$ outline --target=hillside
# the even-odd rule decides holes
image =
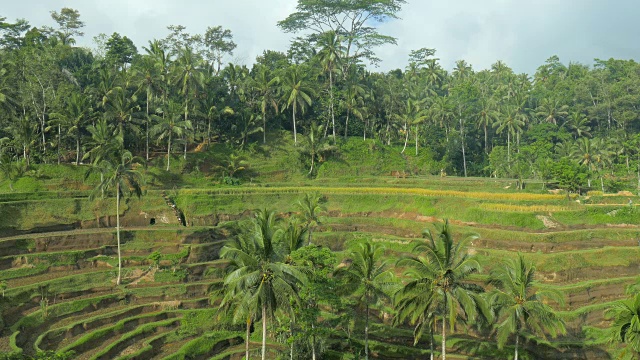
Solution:
[[[457,239],[473,233],[479,237],[470,243],[469,252],[475,255],[483,270],[472,278],[481,285],[500,261],[520,253],[535,264],[540,288],[560,291],[564,304],[550,303],[566,324],[567,334],[547,342],[525,341],[523,352],[535,358],[574,359],[601,359],[609,357],[607,346],[596,338],[609,324],[602,314],[613,302],[626,298],[625,288],[637,282],[640,269],[640,213],[635,196],[600,194],[570,198],[541,189],[543,184],[533,182],[523,190],[515,190],[514,181],[476,178],[440,177],[419,158],[399,155],[397,148],[351,140],[319,166],[316,179],[306,178],[305,163],[284,137],[277,146],[258,147],[245,153],[247,170],[237,172],[238,185],[223,185],[221,166],[229,150],[219,145],[206,152],[188,154],[187,162],[176,159],[174,173],[152,166],[144,170],[145,192],[141,198],[129,198],[121,208],[123,271],[123,284],[116,285],[115,201],[113,197],[88,199],[98,179],[83,180],[83,168],[72,166],[37,166],[35,172],[16,182],[14,192],[9,191],[6,179],[0,185],[0,278],[7,286],[1,301],[2,325],[0,352],[33,355],[41,351],[74,352],[73,359],[240,359],[244,352],[244,326],[230,323],[229,314],[219,313],[220,293],[226,263],[218,254],[226,239],[237,236],[257,208],[270,208],[286,219],[300,211],[295,205],[306,193],[321,193],[325,206],[314,235],[314,244],[329,247],[341,263],[354,245],[365,242],[385,245],[385,258],[392,262],[411,254],[412,243],[421,239],[422,230],[448,218]],[[393,311],[389,302],[374,313],[369,340],[374,359],[423,359],[429,348],[426,336],[414,346],[411,326],[392,326]],[[461,323],[446,340],[451,358],[492,358],[503,350],[497,350],[492,332],[464,332]],[[362,318],[356,315],[348,328],[335,327],[323,340],[324,358],[349,359],[362,347]],[[288,347],[278,336],[268,338],[270,357]],[[250,346],[258,355],[262,334],[255,330]],[[338,309],[322,308],[328,322]],[[402,280],[403,267],[395,267],[392,272]],[[391,176],[392,171],[404,171],[405,176]]]

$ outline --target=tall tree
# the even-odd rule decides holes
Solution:
[[[277,241],[276,213],[265,209],[257,211],[250,230],[239,238],[231,238],[220,251],[220,257],[231,261],[231,270],[224,279],[225,291],[229,293],[231,297],[242,293],[251,294],[251,298],[256,304],[255,309],[261,309],[262,317],[262,359],[266,360],[267,319],[279,308],[288,308],[291,304],[290,300],[297,297],[298,287],[306,281],[305,276],[295,266],[282,262],[286,255]]]
[[[346,281],[347,287],[350,287],[360,304],[364,305],[365,309],[365,326],[364,330],[365,354],[365,359],[369,360],[369,329],[370,307],[377,305],[384,299],[389,298],[389,294],[393,291],[395,284],[392,273],[388,270],[388,263],[381,259],[385,249],[384,247],[378,244],[373,244],[369,242],[359,243],[350,253],[351,264],[349,266],[337,269],[336,275]]]
[[[91,116],[93,112],[91,107],[89,98],[86,95],[75,92],[66,99],[62,111],[50,114],[54,126],[58,126],[59,142],[58,146],[59,150],[61,141],[60,136],[60,128],[64,127],[68,134],[73,136],[76,144],[76,165],[80,165],[81,155],[81,138],[82,132]],[[61,159],[59,155],[57,159]]]
[[[640,292],[636,292],[633,296],[628,299],[619,301],[613,304],[610,308],[606,310],[606,317],[612,321],[609,331],[608,338],[609,342],[616,344],[625,344],[625,348],[620,349],[622,359],[636,359],[640,354]]]
[[[121,148],[118,155],[108,160],[103,160],[99,163],[94,165],[94,171],[99,171],[104,175],[103,179],[98,185],[92,195],[93,198],[97,193],[104,193],[109,190],[114,190],[116,197],[116,226],[117,242],[118,264],[118,272],[116,284],[120,286],[122,277],[121,239],[120,234],[120,202],[123,197],[133,194],[139,197],[142,195],[141,184],[143,179],[141,174],[132,168],[138,163],[135,157],[128,151]]]
[[[507,260],[491,272],[489,283],[496,288],[490,294],[490,302],[496,310],[498,323],[496,324],[498,345],[502,348],[512,334],[515,338],[514,360],[519,360],[519,338],[529,333],[544,337],[547,332],[551,333],[554,337],[559,333],[565,333],[565,328],[563,322],[555,313],[551,307],[544,303],[545,297],[563,305],[562,295],[558,292],[541,290],[536,287],[535,274],[535,267],[524,259],[522,255],[518,254],[517,258]]]
[[[373,0],[367,1],[337,0],[298,0],[295,12],[291,14],[284,20],[278,22],[278,26],[286,32],[297,33],[312,33],[307,37],[312,40],[318,35],[332,31],[344,37],[346,45],[345,55],[347,67],[363,58],[375,63],[378,61],[373,52],[373,48],[385,44],[396,44],[396,38],[380,34],[373,24],[398,19],[397,14],[405,3],[405,0]]]
[[[296,111],[298,110],[303,114],[307,106],[312,106],[312,97],[315,91],[310,87],[303,68],[297,65],[292,65],[286,72],[282,80],[282,87],[284,107],[292,109],[292,118],[294,137],[294,143],[297,143],[296,118]]]
[[[181,104],[171,101],[169,101],[164,110],[162,118],[158,117],[157,118],[158,123],[151,129],[151,135],[157,138],[158,142],[165,140],[167,141],[167,164],[166,171],[170,171],[170,161],[172,140],[174,140],[174,135],[178,137],[182,137],[186,131],[192,128],[192,124],[189,120],[185,120],[182,116]]]
[[[57,35],[60,39],[63,45],[74,45],[77,41],[72,37],[77,36],[81,37],[85,34],[80,30],[85,26],[84,22],[80,20],[80,15],[79,11],[74,9],[65,7],[60,12],[52,11],[50,13],[52,18],[59,26],[59,30],[57,31]]]
[[[413,253],[421,255],[407,257],[398,261],[398,266],[406,266],[414,269],[415,275],[411,274],[414,279],[407,284],[415,284],[404,290],[408,293],[418,286],[425,291],[424,295],[429,302],[421,305],[423,311],[429,311],[426,307],[439,310],[442,320],[442,360],[446,360],[446,323],[452,330],[458,317],[464,317],[466,321],[470,322],[474,321],[480,308],[482,314],[489,314],[478,294],[483,291],[481,287],[469,281],[469,276],[479,271],[480,266],[476,259],[467,252],[466,245],[475,237],[469,237],[456,243],[446,220],[435,235],[428,228],[422,233],[427,241],[418,243],[414,248]],[[421,320],[419,314],[417,320],[427,321],[424,315]]]
[[[206,59],[210,62],[213,67],[214,63],[216,67],[216,74],[219,74],[222,63],[222,59],[226,54],[233,55],[233,51],[237,46],[233,41],[233,37],[231,31],[228,29],[224,29],[220,26],[207,28],[203,39],[206,50]]]
[[[329,31],[320,35],[317,45],[320,49],[317,55],[324,71],[329,75],[330,114],[331,116],[333,137],[334,143],[336,139],[334,100],[334,94],[333,87],[334,83],[333,76],[337,65],[340,65],[342,55],[344,51],[344,47],[342,45],[340,36],[334,31]]]
[[[258,92],[258,99],[263,122],[263,143],[266,143],[267,112],[270,108],[274,109],[277,114],[278,110],[278,101],[277,97],[278,85],[280,81],[280,77],[272,75],[271,71],[265,66],[260,66],[256,75],[252,80],[252,86],[254,90]]]
[[[320,224],[320,218],[319,213],[325,209],[321,202],[321,195],[317,193],[306,193],[304,197],[296,203],[296,207],[300,212],[299,217],[303,220],[305,224],[308,229],[308,245],[311,245],[312,241],[312,233],[315,227]]]

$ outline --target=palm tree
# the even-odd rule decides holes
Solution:
[[[404,128],[406,132],[405,141],[404,147],[401,153],[404,153],[407,145],[409,134],[410,126],[415,126],[415,139],[416,155],[418,155],[418,125],[426,120],[428,116],[426,110],[423,109],[420,102],[413,99],[407,99],[406,104],[403,111],[400,115],[396,115],[397,121],[404,123]]]
[[[296,111],[299,109],[303,114],[306,106],[311,106],[312,102],[313,91],[307,83],[304,71],[301,66],[293,65],[287,70],[282,81],[283,100],[285,103],[285,108],[292,108],[293,129],[294,135],[294,143],[297,143],[296,118]]]
[[[436,294],[432,288],[432,275],[430,271],[430,265],[426,258],[415,258],[417,259],[410,268],[405,271],[404,276],[410,280],[400,289],[394,295],[394,307],[396,311],[394,322],[397,326],[407,320],[414,326],[414,347],[418,342],[426,330],[429,333],[430,341],[430,359],[434,360],[434,340],[433,336],[437,311],[436,307],[437,303],[434,298]]]
[[[381,300],[389,298],[389,293],[393,291],[394,283],[392,273],[386,269],[389,267],[386,261],[381,261],[381,258],[384,253],[385,249],[382,245],[366,242],[358,244],[356,248],[351,251],[348,257],[352,261],[350,265],[337,270],[336,275],[344,280],[357,297],[359,302],[365,306],[365,327],[364,331],[365,353],[365,359],[369,360],[369,348],[368,343],[369,329],[370,307],[381,302]]]
[[[326,138],[322,138],[321,136],[324,126],[322,125],[318,125],[315,121],[310,124],[308,135],[303,138],[303,146],[300,151],[307,154],[311,157],[311,166],[308,175],[311,176],[313,172],[316,160],[321,161],[323,155],[337,149],[336,146],[327,143]]]
[[[568,105],[562,105],[559,99],[544,98],[536,110],[536,115],[542,117],[546,121],[551,123],[556,124],[558,120],[568,116]]]
[[[139,164],[138,160],[128,151],[121,148],[118,155],[109,160],[103,160],[98,164],[93,167],[90,171],[99,171],[104,175],[103,180],[99,183],[91,197],[93,199],[98,192],[103,193],[114,188],[116,195],[116,221],[117,241],[118,263],[118,274],[116,282],[117,286],[121,284],[121,272],[122,268],[121,251],[120,226],[120,202],[121,198],[131,194],[135,195],[139,198],[142,194],[141,186],[142,180],[142,175],[138,172],[133,170],[133,166]]]
[[[536,288],[535,273],[535,266],[526,261],[522,255],[518,254],[517,258],[507,260],[491,272],[489,284],[494,286],[495,290],[490,293],[490,301],[497,311],[497,338],[499,347],[502,348],[506,343],[511,335],[515,336],[514,360],[518,360],[519,354],[519,338],[529,332],[542,336],[549,331],[554,337],[559,333],[565,333],[565,328],[563,322],[554,312],[552,308],[543,302],[546,297],[560,304],[564,303],[561,294],[556,291],[545,291]]]
[[[576,111],[571,113],[569,117],[563,125],[566,125],[567,129],[574,134],[574,139],[585,137],[591,138],[590,128],[588,119],[581,111]]]
[[[6,130],[10,135],[15,148],[18,148],[22,150],[22,155],[27,167],[30,167],[30,159],[31,147],[35,144],[38,139],[38,127],[37,123],[31,122],[29,118],[25,116],[19,116],[17,120],[10,123]]]
[[[335,65],[339,65],[345,49],[341,42],[341,37],[334,31],[328,31],[321,34],[317,44],[320,48],[320,49],[317,55],[324,71],[328,73],[329,78],[330,109],[332,124],[333,138],[335,143],[336,132],[335,127],[334,101],[333,90],[333,72],[340,68]]]
[[[346,88],[344,93],[343,106],[346,111],[345,130],[344,137],[347,138],[348,134],[348,127],[351,113],[361,120],[363,120],[364,114],[364,97],[366,92],[362,85],[358,82],[358,78],[354,75],[355,71],[352,70],[347,78]]]
[[[304,222],[307,228],[308,236],[308,245],[311,245],[312,241],[312,234],[313,230],[316,226],[320,224],[320,220],[319,213],[325,210],[320,201],[321,195],[317,193],[306,193],[304,197],[295,205],[300,211],[300,217]]]
[[[173,134],[179,137],[183,136],[186,131],[192,128],[191,122],[182,118],[181,109],[181,105],[170,100],[166,107],[166,115],[162,118],[158,118],[158,123],[151,130],[151,134],[157,137],[158,142],[165,140],[167,141],[167,164],[166,171],[170,171],[171,144],[172,145]]]
[[[278,113],[277,94],[277,88],[280,78],[276,76],[272,76],[270,71],[266,66],[261,66],[256,76],[253,80],[252,86],[259,94],[260,109],[262,113],[263,127],[263,143],[266,143],[266,135],[267,113],[268,109],[273,108]]]
[[[116,123],[120,134],[125,140],[125,133],[124,128],[126,124],[131,124],[137,120],[141,120],[137,117],[139,109],[137,103],[137,95],[133,95],[129,96],[124,88],[120,87],[115,87],[108,98],[107,105],[107,113]]]
[[[232,297],[245,293],[255,305],[247,305],[249,309],[261,309],[262,315],[262,360],[266,359],[267,318],[279,308],[291,306],[290,299],[296,298],[299,285],[305,282],[305,276],[292,265],[283,262],[287,254],[282,251],[283,247],[278,245],[276,238],[276,217],[275,212],[266,210],[257,211],[251,231],[238,238],[231,238],[220,251],[221,258],[231,260],[231,270],[224,279],[225,290]]]
[[[454,115],[453,105],[448,96],[437,96],[430,108],[430,114],[433,120],[445,129],[447,143],[449,138],[449,130],[450,122]]]
[[[455,244],[447,221],[446,220],[435,237],[429,229],[423,230],[423,235],[428,241],[419,243],[415,246],[413,252],[421,255],[408,257],[398,261],[397,265],[412,268],[409,273],[412,278],[400,295],[404,293],[410,302],[428,300],[428,302],[415,308],[417,312],[423,312],[414,316],[423,323],[428,319],[427,314],[434,309],[438,309],[442,318],[442,359],[446,360],[446,324],[448,319],[450,329],[454,328],[456,319],[463,314],[468,322],[474,321],[479,308],[484,315],[488,312],[478,294],[483,291],[481,287],[468,281],[470,275],[479,271],[481,267],[475,258],[467,253],[466,249],[467,243],[477,237],[469,237]],[[416,295],[416,291],[424,293]]]
[[[149,161],[149,144],[151,113],[150,109],[153,104],[153,100],[155,96],[163,91],[163,80],[161,74],[160,64],[153,56],[146,56],[142,58],[141,65],[141,70],[138,74],[138,86],[140,90],[144,90],[146,99],[146,115],[145,138],[145,152],[146,160]],[[159,46],[150,42],[150,48],[154,48],[154,46]],[[148,54],[152,54],[151,50],[145,48]]]
[[[484,143],[485,153],[488,154],[489,153],[488,146],[488,127],[492,126],[494,122],[498,120],[499,116],[499,112],[495,110],[495,103],[490,99],[483,97],[481,97],[479,111],[477,115],[477,126],[483,128],[484,132]]]
[[[525,123],[525,118],[518,108],[517,106],[509,105],[504,107],[503,112],[497,122],[493,123],[493,127],[496,128],[496,133],[499,134],[506,131],[507,135],[507,151],[508,162],[510,165],[511,159],[511,137],[520,134]]]
[[[0,171],[3,175],[9,182],[9,187],[12,192],[14,191],[13,184],[17,179],[21,177],[25,170],[23,163],[19,161],[14,161],[13,157],[9,155],[5,150],[0,153]]]
[[[183,97],[184,105],[184,121],[188,123],[189,119],[190,99],[195,96],[195,92],[203,86],[204,76],[201,70],[202,61],[193,51],[189,46],[185,46],[185,48],[181,49],[176,60],[174,70],[174,85],[178,86],[179,92]],[[186,160],[187,138],[186,139],[187,131],[183,131],[183,140],[185,140],[185,151],[184,155]]]
[[[51,124],[58,127],[58,163],[60,160],[60,144],[61,146],[60,128],[65,126],[67,133],[74,136],[76,144],[76,165],[80,164],[81,140],[82,131],[92,111],[89,98],[82,94],[75,92],[66,99],[64,107],[61,112],[50,114]]]
[[[637,359],[637,356],[640,355],[640,292],[636,292],[634,296],[628,299],[619,301],[613,304],[605,313],[606,318],[613,321],[609,329],[609,341],[616,344],[621,343],[627,344],[626,348],[621,350],[621,356],[627,356],[628,359]]]
[[[602,191],[604,192],[603,175],[602,171],[604,167],[604,163],[611,154],[608,146],[602,138],[591,139],[585,137],[578,139],[573,148],[571,155],[579,164],[587,167],[591,171],[600,175]],[[589,178],[588,186],[591,186],[591,182]]]

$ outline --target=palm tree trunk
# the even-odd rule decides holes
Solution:
[[[406,149],[408,141],[409,134],[409,130],[406,121],[404,127],[404,128],[406,132],[405,140],[403,150],[401,151],[402,155]]]
[[[117,197],[116,206],[116,213],[117,241],[118,263],[118,274],[116,284],[119,285],[121,284],[121,272],[122,266],[121,257],[121,253],[120,230],[120,222],[119,211],[120,193],[119,189],[121,184],[117,183],[116,188],[116,199]]]
[[[483,126],[484,130],[484,135],[485,153],[488,154],[488,133],[486,124]]]
[[[308,245],[311,245],[312,241],[312,235],[313,227],[309,226],[308,237]]]
[[[183,155],[184,160],[186,160],[187,152],[187,140],[186,136],[183,136],[184,142],[184,157]]]
[[[368,338],[369,322],[369,306],[367,302],[366,306],[365,335],[365,360],[368,360],[369,358]]]
[[[433,323],[433,329],[430,329],[430,360],[434,360],[434,334],[436,330],[436,322],[434,318]]]
[[[464,176],[467,177],[467,173],[466,156],[464,142],[464,131],[462,121],[462,117],[460,117],[460,124],[461,142],[462,148],[463,162],[464,172]]]
[[[296,124],[295,116],[296,110],[296,104],[294,99],[293,108],[293,123],[294,139],[294,143],[298,144],[297,143]]]
[[[294,327],[293,316],[290,322],[290,331],[292,340],[290,346],[290,360],[293,360],[294,346],[293,335],[294,337]]]
[[[368,119],[365,123],[364,129],[363,132],[363,140],[366,141],[366,130],[368,126]]]
[[[604,191],[603,176],[600,177],[601,187],[602,192],[604,195],[605,189]]]
[[[518,334],[516,334],[515,347],[515,351],[514,360],[518,360],[518,353],[519,339]]]
[[[146,111],[147,115],[146,120],[146,159],[148,162],[149,158],[149,92],[147,92]]]
[[[166,171],[169,171],[170,169],[170,163],[171,145],[171,134],[170,132],[168,142],[167,159],[167,166]]]
[[[312,348],[312,360],[316,360],[316,354],[315,343],[316,339],[315,332],[315,326],[313,322],[312,323],[312,340],[311,344]]]
[[[443,314],[442,319],[442,360],[446,360],[446,314],[445,316],[446,310]]]
[[[311,167],[309,172],[308,174],[310,177],[312,173],[314,168],[315,153],[312,152],[311,155],[312,159],[311,160]]]
[[[250,338],[250,330],[251,322],[251,318],[250,315],[247,319],[246,326],[246,331],[245,350],[245,359],[248,360],[249,360],[249,356]]]
[[[62,126],[58,125],[58,138],[57,155],[57,164],[60,165],[60,157],[61,139],[61,127]]]
[[[417,157],[418,153],[418,125],[416,125],[415,132],[415,150],[416,150],[415,154]]]
[[[334,107],[333,90],[333,86],[332,73],[331,68],[329,72],[330,78],[330,99],[331,103],[330,105],[332,121],[332,128],[333,136],[334,144],[336,139],[335,122]]]
[[[266,111],[263,111],[263,144],[266,144]]]
[[[79,165],[81,157],[80,154],[80,143],[81,139],[80,138],[80,133],[78,129],[77,133],[76,142],[76,151],[77,155],[76,160],[76,165]]]
[[[508,141],[508,166],[510,170],[510,133],[507,129]]]
[[[266,304],[262,304],[262,325],[263,329],[262,334],[262,360],[266,360],[266,344],[267,324],[267,317]]]
[[[345,136],[344,134],[345,139],[347,138],[348,134],[348,125],[350,113],[350,109],[348,107],[347,110],[345,125]]]

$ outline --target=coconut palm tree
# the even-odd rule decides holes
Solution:
[[[407,99],[405,106],[402,113],[396,115],[396,120],[399,122],[404,123],[404,128],[406,132],[405,143],[403,149],[400,153],[404,153],[408,142],[409,134],[409,130],[411,126],[415,126],[415,139],[416,155],[418,155],[418,125],[425,121],[428,117],[427,112],[422,106],[421,102],[415,100],[410,98],[411,99]]]
[[[184,121],[189,122],[190,100],[195,97],[195,93],[201,88],[204,81],[204,75],[202,71],[202,59],[195,53],[191,47],[185,46],[179,53],[173,68],[174,76],[173,82],[178,88],[183,100],[183,105]],[[187,136],[189,128],[185,128],[182,134],[184,142],[184,156],[186,160],[187,141]]]
[[[116,196],[116,225],[117,241],[118,263],[118,274],[116,282],[117,286],[121,284],[122,261],[121,256],[120,215],[120,202],[122,198],[132,194],[138,197],[142,195],[141,185],[143,180],[141,174],[132,168],[140,163],[139,159],[135,158],[129,151],[120,148],[117,155],[108,160],[104,159],[98,164],[94,164],[93,171],[98,171],[104,175],[102,180],[97,186],[91,196],[93,199],[97,193],[103,194],[109,190],[114,189]]]
[[[153,56],[143,56],[141,62],[140,70],[137,74],[138,89],[145,92],[146,109],[145,126],[145,155],[147,162],[149,159],[149,140],[152,116],[151,109],[153,105],[153,99],[155,99],[157,94],[163,93],[163,79],[161,75],[161,65]],[[150,48],[154,47],[153,43],[150,42]],[[145,49],[149,54],[151,50],[146,48]]]
[[[310,125],[308,134],[303,139],[303,145],[300,151],[307,154],[311,157],[311,166],[308,175],[311,176],[315,166],[316,161],[321,161],[323,155],[337,149],[336,146],[328,144],[326,140],[328,138],[322,138],[322,134],[324,127],[323,125],[319,125],[314,121]]]
[[[430,341],[430,359],[434,360],[434,328],[437,311],[436,307],[437,303],[434,298],[436,294],[431,287],[432,281],[430,269],[430,265],[426,258],[416,258],[416,261],[404,272],[404,277],[409,279],[405,285],[394,294],[394,307],[396,314],[394,320],[394,324],[398,325],[408,320],[410,324],[414,326],[414,347],[423,335],[425,331],[429,333]]]
[[[414,310],[423,314],[415,314],[416,321],[426,322],[428,313],[434,309],[438,309],[442,319],[442,359],[446,360],[446,323],[453,330],[457,318],[461,316],[468,322],[474,321],[479,311],[484,315],[489,314],[478,294],[484,290],[479,286],[469,282],[469,276],[479,271],[481,267],[475,258],[467,253],[466,245],[476,237],[468,237],[461,241],[455,243],[447,220],[434,235],[428,228],[422,232],[427,241],[418,243],[414,248],[413,253],[421,255],[408,257],[398,261],[398,266],[405,266],[412,269],[409,274],[412,278],[408,283],[410,287],[403,289],[410,302],[425,299],[430,301],[421,305]],[[415,291],[424,291],[424,294],[416,294]]]
[[[588,119],[582,112],[578,111],[573,111],[569,116],[567,120],[563,125],[571,132],[573,133],[575,139],[577,140],[578,138],[585,137],[591,138],[590,128]]]
[[[547,291],[536,288],[535,273],[535,266],[525,260],[522,255],[518,254],[517,258],[507,260],[501,265],[495,268],[490,274],[489,284],[496,288],[489,294],[490,302],[497,311],[497,337],[499,348],[503,347],[513,334],[515,338],[514,360],[519,360],[519,339],[524,335],[530,333],[540,336],[550,333],[555,336],[566,331],[562,320],[556,315],[551,307],[543,302],[546,297],[560,304],[564,303],[562,296],[558,291]]]
[[[125,138],[125,125],[133,125],[137,120],[141,120],[138,115],[139,107],[137,104],[137,97],[135,94],[131,95],[122,87],[115,87],[108,98],[107,105],[107,116],[112,119],[113,119],[118,128],[118,131],[124,140]],[[138,128],[134,128],[134,132],[137,132]]]
[[[503,111],[498,120],[498,121],[493,124],[493,127],[496,128],[496,134],[500,134],[506,131],[507,135],[507,150],[508,163],[511,163],[511,142],[512,136],[518,136],[522,130],[525,123],[525,118],[517,106],[509,105],[502,108]]]
[[[259,105],[262,113],[263,127],[263,143],[266,143],[266,134],[267,114],[268,108],[273,108],[277,113],[278,111],[277,94],[280,78],[276,76],[272,76],[270,70],[265,66],[261,66],[252,82],[253,89],[259,93]]]
[[[283,262],[287,254],[281,249],[285,248],[278,245],[277,238],[276,216],[275,212],[266,210],[257,211],[250,231],[239,238],[230,239],[220,251],[221,258],[230,260],[232,268],[224,280],[225,291],[231,295],[245,293],[254,304],[246,306],[262,313],[262,360],[266,359],[267,319],[279,308],[287,308],[291,306],[291,300],[296,298],[299,285],[306,281],[305,276],[294,266]]]
[[[93,112],[91,107],[89,98],[83,94],[75,92],[66,98],[63,109],[59,112],[50,114],[51,119],[50,124],[58,127],[58,163],[60,160],[61,132],[61,127],[64,127],[68,134],[74,137],[76,145],[76,165],[80,164],[81,156],[81,139],[82,131]]]
[[[292,65],[286,72],[282,80],[282,85],[281,89],[283,93],[284,108],[292,108],[292,118],[294,137],[294,143],[297,143],[296,118],[296,113],[299,109],[303,114],[307,106],[311,106],[312,102],[311,96],[313,96],[314,92],[307,81],[304,70],[301,66],[296,65]]]
[[[385,249],[382,245],[365,242],[352,249],[348,257],[351,261],[351,265],[337,269],[336,275],[346,283],[346,288],[350,289],[357,298],[359,303],[365,306],[365,326],[364,331],[365,353],[365,359],[369,360],[369,342],[368,344],[370,311],[371,306],[377,305],[384,299],[389,299],[389,294],[393,292],[395,284],[392,273],[388,270],[388,262],[381,259]]]
[[[320,218],[319,213],[326,210],[322,205],[320,201],[321,195],[317,193],[306,193],[304,197],[296,204],[296,206],[300,212],[300,217],[304,222],[307,228],[308,238],[308,245],[311,245],[312,241],[312,233],[314,229],[320,222]]]
[[[609,148],[608,144],[601,138],[591,139],[583,137],[576,142],[572,149],[571,155],[579,164],[584,166],[594,173],[600,175],[601,185],[602,191],[604,192],[603,174],[604,164],[612,153]],[[589,178],[588,186],[591,186],[591,182]]]
[[[561,104],[560,100],[553,98],[545,98],[541,100],[540,105],[536,109],[536,115],[541,117],[545,121],[555,124],[557,124],[558,120],[562,119],[568,115],[568,105]]]
[[[170,171],[170,166],[171,148],[173,136],[182,137],[185,132],[192,128],[191,121],[183,119],[181,111],[181,105],[175,102],[170,100],[166,107],[165,116],[161,118],[156,116],[158,122],[151,130],[151,135],[157,137],[158,142],[165,140],[167,141],[167,164],[166,171]]]
[[[637,359],[640,354],[640,293],[636,287],[635,294],[628,299],[615,302],[605,313],[606,318],[612,321],[609,329],[608,338],[609,342],[615,344],[626,344],[625,348],[620,348],[620,354],[619,355],[621,359]]]
[[[320,49],[317,55],[324,71],[329,74],[329,80],[330,110],[332,125],[333,137],[334,143],[336,136],[334,105],[333,82],[333,74],[340,66],[345,49],[341,42],[341,38],[339,34],[334,31],[328,31],[321,34],[317,43]]]
[[[479,111],[477,115],[477,127],[482,127],[484,131],[484,143],[485,153],[489,154],[488,145],[488,128],[492,126],[494,122],[498,120],[499,116],[499,113],[496,109],[495,102],[488,98],[482,97],[479,104]]]

